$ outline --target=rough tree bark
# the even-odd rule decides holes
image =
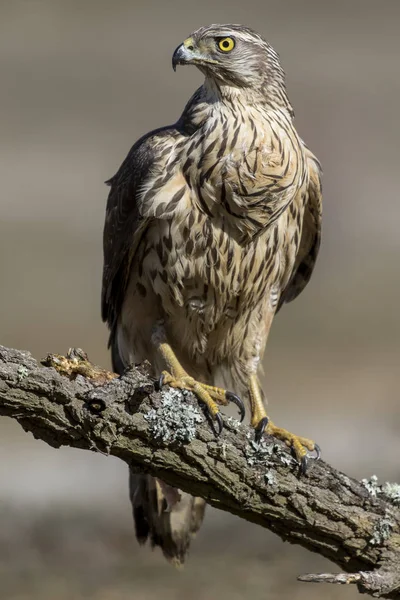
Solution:
[[[166,387],[157,392],[146,365],[133,369],[120,378],[91,364],[82,350],[71,350],[66,357],[50,354],[40,365],[29,353],[0,347],[0,415],[16,419],[25,430],[56,448],[64,445],[116,456],[138,470],[147,472],[189,493],[204,497],[209,504],[270,529],[284,539],[327,557],[340,566],[346,573],[301,576],[302,581],[341,583],[356,583],[360,591],[377,597],[400,598],[400,510],[390,498],[372,493],[361,483],[336,470],[322,461],[311,461],[306,477],[300,476],[296,465],[285,446],[267,437],[257,446],[252,430],[232,418],[224,418],[224,431],[217,437],[193,395]]]

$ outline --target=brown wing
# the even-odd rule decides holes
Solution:
[[[102,319],[108,323],[112,336],[114,327],[119,315],[127,286],[131,264],[134,259],[137,248],[150,220],[140,214],[138,203],[138,197],[154,164],[158,160],[159,142],[176,134],[176,129],[167,127],[152,132],[140,139],[132,148],[115,176],[106,182],[111,188],[108,198],[103,236],[103,245],[104,259],[102,289]]]
[[[299,248],[291,278],[288,284],[281,295],[278,310],[280,309],[283,303],[287,303],[293,300],[303,291],[310,279],[315,265],[320,245],[321,235],[322,205],[322,196],[321,177],[322,173],[320,164],[316,158],[306,146],[305,148],[309,169],[309,177],[308,200],[305,208],[302,232]]]

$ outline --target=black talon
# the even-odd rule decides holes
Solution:
[[[218,430],[216,430],[216,435],[218,436],[220,435],[222,431],[224,426],[222,417],[220,413],[216,413],[215,417],[215,421],[218,425]]]
[[[226,391],[225,394],[226,400],[230,401],[228,402],[233,402],[239,409],[240,418],[240,422],[244,421],[245,413],[245,407],[243,402],[240,397],[233,393],[234,392]]]
[[[316,452],[316,456],[313,459],[317,461],[320,460],[321,454],[321,450],[318,444],[314,444],[314,451]]]
[[[316,444],[314,446],[314,452],[316,453],[315,457],[310,455],[302,457],[301,462],[300,460],[299,466],[300,474],[305,475],[307,471],[308,467],[308,463],[310,458],[315,461],[319,460],[321,455],[321,451],[320,447]]]
[[[260,443],[262,436],[264,433],[268,425],[269,419],[268,417],[265,417],[260,420],[255,429],[255,439],[256,443]]]
[[[161,391],[162,388],[164,384],[164,377],[165,377],[163,373],[162,373],[159,378],[158,381],[155,382],[154,386],[156,391]]]
[[[200,399],[200,402],[204,405],[205,413],[206,418],[213,430],[215,435],[218,436],[220,435],[222,431],[224,426],[223,421],[221,414],[219,412],[214,415],[211,412],[205,403],[203,403]]]
[[[307,456],[303,456],[299,464],[299,470],[301,475],[305,475],[307,471],[308,464],[308,460]]]

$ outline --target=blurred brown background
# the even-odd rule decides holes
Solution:
[[[301,0],[232,0],[228,2],[177,0],[137,3],[133,0],[16,0],[0,3],[1,122],[0,161],[1,188],[0,213],[0,344],[29,349],[38,359],[50,351],[64,353],[71,346],[81,346],[97,364],[109,365],[105,329],[98,315],[102,260],[101,238],[107,189],[102,182],[115,172],[136,138],[150,129],[174,121],[202,77],[194,68],[172,72],[170,58],[175,47],[196,27],[214,22],[238,22],[257,28],[278,49],[285,67],[298,130],[324,164],[325,203],[323,246],[313,280],[299,300],[285,308],[276,320],[265,363],[265,382],[274,421],[319,441],[325,459],[359,479],[375,473],[383,479],[399,480],[399,408],[400,282],[398,264],[400,246],[399,167],[400,151],[399,0]],[[141,600],[274,598],[356,598],[356,589],[314,587],[296,582],[298,573],[336,569],[326,561],[281,541],[270,533],[223,513],[210,510],[183,572],[177,572],[147,548],[140,551],[133,537],[127,491],[127,467],[116,460],[67,448],[55,451],[26,433],[4,418],[0,425],[0,600],[50,599]]]

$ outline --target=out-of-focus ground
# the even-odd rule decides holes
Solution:
[[[265,384],[274,421],[319,441],[327,460],[358,479],[375,473],[383,479],[400,480],[399,347],[400,343],[399,200],[400,77],[398,68],[400,3],[396,0],[341,0],[329,3],[318,0],[257,0],[195,3],[179,0],[139,3],[133,1],[15,0],[0,5],[1,132],[0,145],[0,344],[29,349],[38,359],[50,351],[63,353],[71,346],[81,346],[97,364],[109,365],[105,329],[100,320],[101,236],[107,190],[102,182],[114,173],[134,140],[149,129],[174,121],[202,76],[194,69],[171,70],[171,52],[195,27],[213,22],[241,22],[260,30],[281,53],[299,131],[324,164],[325,207],[323,244],[315,275],[305,293],[277,317],[265,360]],[[13,421],[0,421],[0,600],[94,599],[99,600],[205,599],[282,598],[317,600],[356,598],[356,589],[312,586],[296,582],[297,574],[335,568],[319,557],[280,541],[274,535],[221,512],[210,510],[183,572],[175,572],[157,552],[139,548],[133,538],[127,494],[127,468],[115,459],[70,449],[53,450],[25,433]]]

